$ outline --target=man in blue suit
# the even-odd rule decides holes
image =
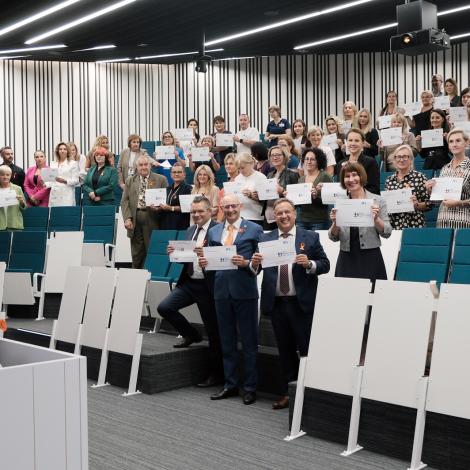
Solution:
[[[258,292],[256,274],[251,268],[250,261],[257,248],[257,244],[263,232],[260,225],[240,218],[241,203],[235,195],[227,195],[220,201],[225,217],[225,222],[217,225],[209,230],[208,246],[236,245],[237,254],[231,259],[237,269],[215,271],[214,290],[214,296],[218,321],[223,355],[225,382],[224,388],[219,392],[211,396],[212,400],[223,399],[238,395],[238,371],[237,326],[243,348],[245,379],[243,385],[243,402],[247,405],[256,402],[258,333]],[[207,267],[207,260],[204,256],[199,258],[201,268]]]
[[[178,332],[182,336],[182,340],[174,345],[175,348],[186,348],[192,344],[202,341],[200,334],[178,310],[196,303],[200,312],[208,336],[209,348],[209,375],[206,380],[198,384],[199,387],[207,387],[224,383],[222,355],[213,294],[214,277],[212,272],[204,272],[196,261],[192,263],[185,263],[176,287],[161,301],[157,308],[159,314],[169,322]],[[186,239],[195,241],[198,254],[202,255],[202,247],[207,244],[209,229],[216,225],[211,218],[212,205],[210,201],[202,196],[196,196],[191,205],[191,213],[195,224],[188,228],[186,234]],[[170,244],[166,250],[169,254],[175,250]]]
[[[280,399],[273,403],[273,409],[280,409],[288,407],[288,383],[297,379],[299,361],[297,350],[301,356],[307,356],[318,280],[318,275],[326,273],[330,270],[330,263],[320,243],[318,234],[295,226],[296,216],[296,210],[294,204],[287,199],[278,199],[274,205],[274,214],[278,228],[262,236],[261,241],[273,241],[282,238],[294,237],[297,256],[295,263],[272,267],[264,269],[261,293],[261,313],[271,316],[272,323],[278,346],[284,389],[283,394]],[[252,268],[257,271],[262,265],[263,253],[255,253],[252,259]]]

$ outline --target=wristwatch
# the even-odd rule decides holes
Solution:
[[[307,269],[310,270],[313,268],[313,264],[312,260],[309,260]]]
[[[240,139],[239,141],[242,145],[243,143],[243,139]]]

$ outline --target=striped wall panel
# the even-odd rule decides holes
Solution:
[[[75,141],[83,154],[89,149],[98,133],[108,135],[115,153],[123,148],[130,133],[138,132],[145,140],[158,140],[164,130],[184,126],[189,117],[199,118],[201,135],[212,130],[211,119],[218,114],[225,116],[228,130],[236,131],[239,113],[247,111],[257,129],[264,130],[268,120],[267,110],[270,104],[279,104],[288,119],[304,118],[308,125],[321,124],[328,114],[337,113],[346,99],[354,100],[359,107],[368,107],[376,114],[383,104],[385,92],[390,89],[398,90],[400,104],[418,99],[420,90],[430,87],[430,77],[435,72],[455,78],[461,88],[469,85],[470,46],[468,42],[453,45],[452,50],[415,57],[408,57],[385,53],[286,56],[214,62],[206,74],[195,74],[193,63],[171,65],[109,64],[21,61],[0,61],[0,146],[10,145],[14,148],[18,165],[28,166],[32,163],[34,150],[40,148],[51,158],[55,144],[61,141]]]

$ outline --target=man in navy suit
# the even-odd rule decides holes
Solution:
[[[263,279],[261,293],[261,313],[271,316],[272,323],[278,346],[280,358],[284,389],[283,394],[280,399],[273,403],[274,410],[288,407],[288,383],[297,379],[299,361],[297,350],[303,356],[307,356],[318,280],[318,275],[326,273],[330,270],[330,263],[320,243],[318,234],[295,226],[296,216],[296,209],[293,203],[287,199],[278,199],[274,205],[274,214],[278,228],[262,236],[261,241],[273,241],[283,238],[294,237],[297,256],[295,263],[265,268],[263,274]],[[252,259],[252,268],[257,271],[262,265],[263,253],[255,253]]]
[[[182,336],[182,340],[174,345],[175,348],[183,348],[202,341],[200,334],[178,310],[196,303],[200,312],[208,336],[209,346],[210,370],[208,378],[197,386],[206,387],[224,383],[222,354],[213,294],[213,276],[211,272],[204,273],[197,261],[193,263],[185,263],[177,285],[166,298],[161,301],[157,309],[160,315],[170,323],[178,332]],[[202,255],[202,247],[207,243],[209,229],[217,224],[211,220],[211,203],[206,197],[196,196],[191,205],[191,213],[195,224],[188,228],[186,234],[186,239],[196,241],[198,255]],[[174,246],[169,245],[166,252],[170,253],[174,252]]]
[[[223,355],[225,382],[224,388],[219,392],[211,396],[212,401],[239,395],[238,360],[239,355],[237,347],[238,338],[237,327],[239,332],[243,350],[245,379],[243,385],[243,402],[247,405],[256,402],[258,333],[258,292],[256,274],[251,268],[250,261],[257,248],[258,242],[263,232],[260,225],[240,218],[241,203],[235,195],[227,195],[220,201],[225,217],[225,222],[217,225],[209,230],[208,246],[236,245],[237,254],[231,259],[237,269],[215,271],[214,290],[214,295]],[[200,257],[199,262],[204,269],[208,265],[206,257]]]

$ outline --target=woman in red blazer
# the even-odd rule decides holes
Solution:
[[[44,151],[38,150],[34,153],[34,157],[36,164],[31,167],[27,170],[24,186],[25,191],[28,197],[27,203],[29,207],[36,206],[47,207],[49,203],[50,188],[46,188],[41,177],[41,170],[44,168],[48,168]]]

